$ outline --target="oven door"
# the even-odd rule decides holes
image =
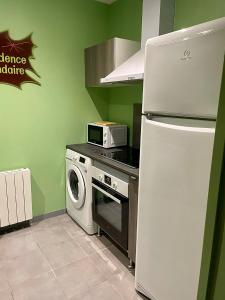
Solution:
[[[129,203],[127,198],[108,187],[97,180],[93,178],[92,181],[92,186],[93,200],[92,204],[93,210],[93,220],[99,225],[101,229],[111,237],[121,248],[127,251],[128,247],[128,223]]]
[[[88,124],[88,142],[91,143],[101,146],[103,146],[103,127],[99,126],[91,125]]]

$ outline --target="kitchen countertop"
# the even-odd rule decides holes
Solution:
[[[101,147],[90,144],[85,143],[83,144],[75,144],[67,145],[66,148],[74,151],[91,158],[94,160],[98,161],[116,169],[129,175],[138,178],[139,176],[139,169],[130,167],[128,166],[113,160],[106,158],[100,154],[118,150],[122,148],[126,149],[128,147],[121,147],[110,149],[101,148]]]

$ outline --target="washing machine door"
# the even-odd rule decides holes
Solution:
[[[67,175],[67,188],[69,195],[74,207],[77,209],[81,208],[83,206],[85,199],[85,184],[83,176],[80,170],[77,166],[73,165],[71,165],[68,170]]]

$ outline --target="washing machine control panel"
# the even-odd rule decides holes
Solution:
[[[80,154],[69,149],[67,149],[66,154],[66,159],[67,159],[71,161],[77,166],[82,167],[84,169],[88,169],[92,165],[92,161],[91,159]]]
[[[80,156],[79,158],[79,162],[85,164],[85,158]]]
[[[74,156],[73,158],[72,156],[72,161],[76,163],[78,160],[78,156]]]

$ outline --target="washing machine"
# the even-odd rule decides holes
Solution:
[[[67,149],[66,154],[66,206],[67,212],[75,222],[76,222],[89,234],[93,234],[97,232],[97,227],[92,218],[92,211],[91,176],[90,172],[92,163],[91,159],[69,149]]]

